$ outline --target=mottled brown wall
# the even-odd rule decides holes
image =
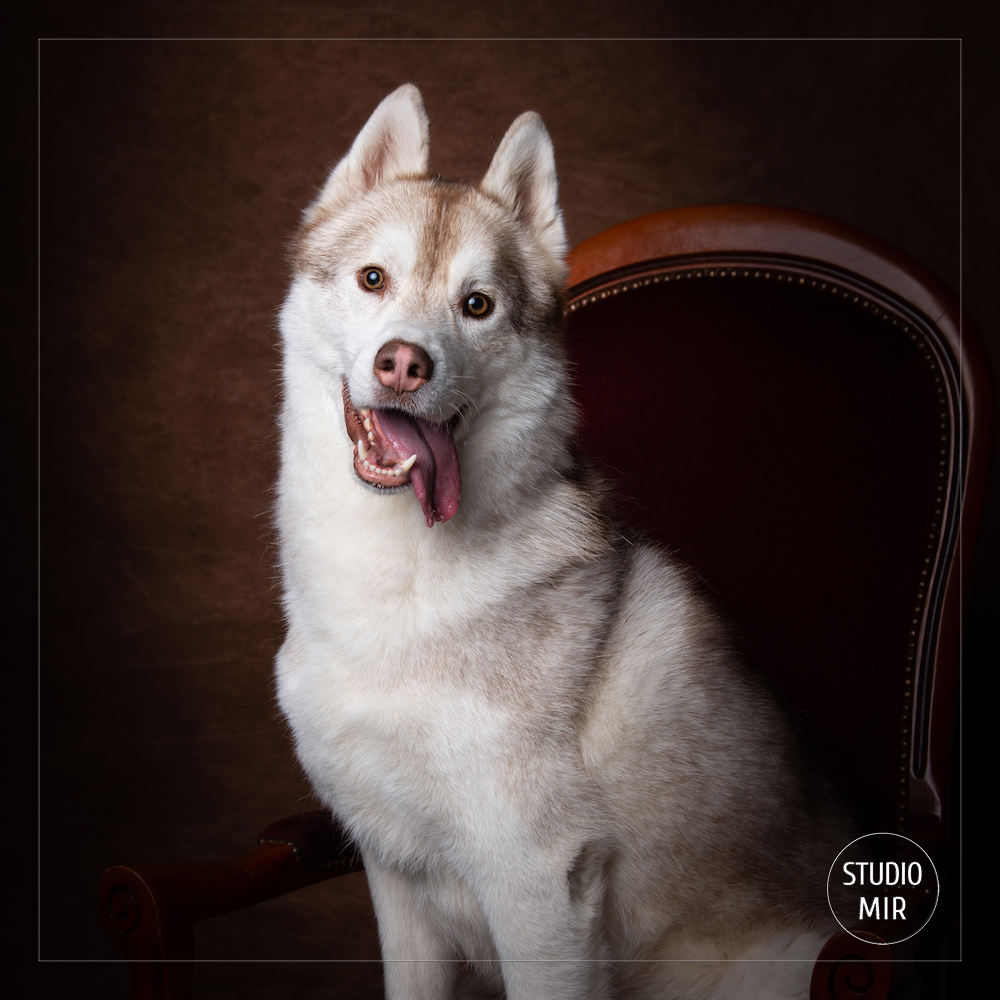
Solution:
[[[102,867],[118,861],[187,859],[242,852],[262,825],[309,803],[272,698],[271,661],[281,636],[268,516],[275,467],[276,317],[286,279],[283,249],[304,205],[380,98],[403,81],[421,86],[432,123],[432,169],[450,176],[478,177],[511,119],[528,107],[541,111],[555,142],[570,236],[574,242],[632,216],[675,206],[728,201],[776,203],[834,216],[899,245],[957,289],[960,279],[959,44],[955,41],[480,41],[49,41],[41,44],[42,824],[42,957],[53,959],[115,958],[96,919],[95,880]],[[199,942],[205,958],[374,958],[363,882],[356,876],[206,927]],[[377,983],[374,966],[222,964],[201,969],[202,996],[265,997],[282,975],[300,975],[299,996],[332,995],[337,978]],[[114,965],[51,968],[96,996],[127,997],[128,979]],[[338,929],[329,914],[342,896],[350,914]]]

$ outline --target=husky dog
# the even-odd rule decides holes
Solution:
[[[376,911],[389,1000],[454,997],[459,979],[511,1000],[806,996],[813,960],[834,925],[825,890],[828,867],[850,837],[824,791],[804,771],[779,710],[735,660],[725,630],[681,565],[616,525],[602,481],[574,448],[575,413],[559,331],[566,245],[550,139],[537,113],[524,113],[511,125],[478,187],[429,177],[427,120],[418,89],[407,84],[384,99],[306,212],[294,246],[294,279],[281,315],[284,349],[283,444],[277,505],[288,634],[276,662],[279,702],[294,732],[298,756],[318,795],[343,822],[361,849]]]

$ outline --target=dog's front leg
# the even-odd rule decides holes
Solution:
[[[575,871],[561,874],[551,868],[533,871],[522,868],[515,877],[507,877],[483,903],[501,964],[507,1000],[603,1000],[611,995],[610,965],[601,925],[603,886],[598,873],[582,873]]]
[[[418,879],[413,878],[375,864],[366,858],[365,869],[376,915],[384,969],[385,993],[387,1000],[443,1000],[453,997],[457,967],[457,956],[444,936]]]

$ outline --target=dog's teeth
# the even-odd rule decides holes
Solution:
[[[363,422],[363,426],[365,430],[371,432],[373,427],[372,423],[370,419],[366,417]]]
[[[418,456],[415,454],[400,464],[399,469],[400,474],[407,472],[412,468]]]
[[[369,431],[368,436],[367,434],[369,442],[374,442],[375,438],[373,431]]]
[[[368,453],[365,447],[363,439],[359,438],[357,442],[358,453],[363,462],[367,465],[366,461]]]

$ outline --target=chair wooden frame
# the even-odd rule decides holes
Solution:
[[[571,251],[566,309],[571,312],[606,296],[622,294],[639,282],[681,280],[706,276],[755,273],[764,281],[820,284],[831,296],[855,299],[891,323],[909,325],[940,372],[949,436],[943,443],[942,508],[932,547],[930,581],[914,613],[908,696],[909,725],[900,781],[899,831],[927,838],[944,836],[945,791],[951,776],[963,587],[967,579],[985,494],[992,424],[992,389],[986,357],[976,332],[953,295],[916,261],[875,237],[829,219],[789,209],[746,205],[715,205],[674,210],[644,216],[595,235]]]

